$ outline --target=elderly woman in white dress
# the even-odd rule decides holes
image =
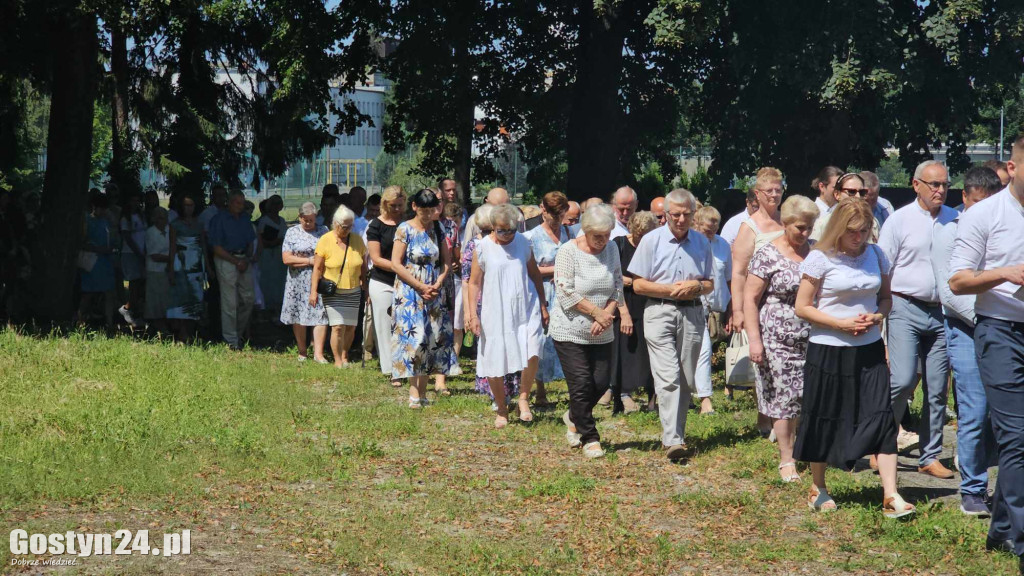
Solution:
[[[505,376],[519,371],[523,372],[518,404],[520,421],[532,422],[529,404],[530,388],[539,366],[539,357],[543,343],[543,329],[548,323],[548,313],[543,300],[543,281],[528,240],[517,233],[520,215],[514,206],[502,205],[494,208],[491,214],[491,234],[478,242],[473,257],[469,284],[463,288],[468,291],[468,302],[475,302],[479,293],[483,294],[480,313],[472,306],[466,310],[466,326],[480,338],[478,348],[477,375],[488,379],[497,407],[495,428],[503,428],[509,422],[505,396]]]
[[[620,316],[620,332],[627,336],[633,333],[633,323],[624,299],[620,257],[617,246],[609,240],[616,221],[610,207],[599,205],[585,211],[581,223],[582,236],[565,243],[559,248],[555,262],[556,306],[552,312],[550,331],[565,375],[569,394],[569,410],[562,416],[567,428],[566,438],[572,447],[583,445],[584,457],[595,458],[604,456],[593,415],[593,408],[610,385],[614,345],[614,322],[616,310]]]

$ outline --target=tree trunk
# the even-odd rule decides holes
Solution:
[[[472,187],[471,180],[471,160],[473,131],[475,130],[474,107],[471,100],[463,106],[457,126],[456,155],[454,166],[454,178],[459,188],[457,192],[463,206],[469,206],[471,202]]]
[[[130,125],[128,96],[129,72],[127,36],[120,26],[114,26],[111,31],[111,72],[113,80],[111,93],[112,119],[112,158],[109,169],[112,180],[118,185],[120,200],[141,192],[141,185],[137,168],[133,161],[133,145]]]
[[[30,304],[33,317],[39,321],[56,322],[71,320],[74,308],[72,299],[76,268],[76,256],[84,234],[83,217],[86,207],[91,161],[94,109],[98,79],[98,58],[97,19],[93,13],[70,11],[51,23],[52,46],[61,46],[62,50],[54,50],[51,71],[54,79],[47,139],[47,161],[43,189],[41,219],[36,235],[33,253],[33,284],[35,292]]]
[[[605,13],[596,12],[592,1],[580,2],[580,40],[577,54],[576,81],[573,87],[572,106],[568,123],[567,144],[567,195],[572,199],[580,201],[593,196],[607,197],[614,189],[623,184],[623,145],[620,136],[622,113],[619,97],[619,86],[623,62],[624,35],[614,7],[608,7]]]

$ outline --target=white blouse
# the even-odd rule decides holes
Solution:
[[[588,254],[579,248],[574,240],[560,246],[556,256],[554,277],[557,305],[551,310],[549,332],[554,340],[587,345],[611,343],[614,338],[614,331],[611,327],[595,337],[590,334],[593,318],[574,309],[577,304],[585,299],[603,308],[609,300],[616,300],[620,306],[624,305],[622,273],[618,249],[614,242],[609,241],[603,250],[597,255]]]
[[[852,257],[840,254],[829,256],[819,250],[812,250],[800,266],[801,274],[821,281],[816,306],[817,310],[836,318],[848,318],[863,314],[872,314],[878,311],[877,297],[882,283],[882,274],[890,274],[892,266],[883,250],[869,244],[860,256]],[[865,333],[858,336],[836,329],[828,328],[812,323],[810,342],[832,346],[859,346],[872,343],[881,338],[879,327],[874,325]]]

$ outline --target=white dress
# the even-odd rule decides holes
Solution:
[[[476,255],[480,268],[484,272],[480,316],[481,334],[478,348],[477,377],[501,377],[525,369],[530,358],[540,355],[543,344],[543,330],[538,293],[528,275],[527,264],[531,255],[530,241],[518,234],[508,245],[499,245],[489,237],[478,240],[476,247]]]

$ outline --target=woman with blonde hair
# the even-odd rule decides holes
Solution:
[[[753,255],[758,249],[783,235],[784,228],[778,212],[784,192],[782,172],[772,167],[765,167],[758,170],[755,179],[754,188],[760,208],[741,224],[740,230],[732,246],[732,315],[730,324],[732,333],[743,330],[745,317],[743,308],[745,301],[743,294],[745,288],[748,266]],[[761,434],[774,440],[770,419],[759,412],[757,425]]]
[[[891,264],[883,251],[868,242],[874,218],[870,206],[861,198],[846,198],[836,206],[820,240],[801,265],[802,276],[795,304],[796,315],[812,324],[804,369],[804,391],[794,456],[797,460],[810,462],[814,479],[807,503],[814,510],[834,510],[836,506],[825,486],[826,463],[848,471],[864,455],[876,455],[883,489],[883,513],[888,519],[915,513],[915,506],[904,501],[897,491],[897,430],[891,406],[890,377],[879,327],[893,304],[890,290]]]
[[[779,473],[783,482],[794,482],[799,480],[792,455],[796,420],[799,415],[804,382],[803,371],[811,325],[796,315],[794,305],[801,278],[800,267],[810,249],[808,239],[820,211],[813,201],[801,195],[793,195],[782,204],[781,218],[785,227],[783,235],[757,250],[750,262],[744,294],[745,328],[749,340],[750,358],[755,368],[759,412],[772,419],[772,426],[777,438],[780,455]]]
[[[405,195],[401,187],[392,185],[383,189],[381,196],[380,215],[369,223],[366,231],[367,251],[373,266],[369,273],[368,293],[371,303],[374,331],[381,371],[388,376],[392,375],[392,356],[391,343],[392,311],[396,279],[391,260],[395,232],[403,217],[406,202]],[[391,383],[393,387],[401,387],[401,382],[393,377]]]

